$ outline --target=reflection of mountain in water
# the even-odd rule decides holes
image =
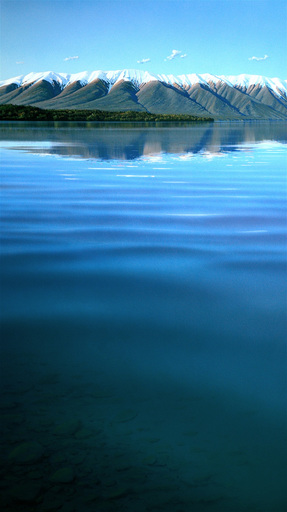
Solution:
[[[114,159],[131,160],[144,156],[165,153],[175,154],[208,152],[217,153],[236,151],[240,145],[247,143],[254,143],[269,140],[286,142],[286,122],[245,122],[203,123],[198,125],[184,124],[165,124],[152,125],[147,123],[111,124],[73,123],[3,123],[0,130],[1,140],[8,141],[23,142],[23,146],[16,145],[15,149],[24,149],[34,153],[45,153],[65,156],[106,160]],[[25,147],[24,141],[35,142],[35,146]],[[45,142],[45,146],[40,145]]]

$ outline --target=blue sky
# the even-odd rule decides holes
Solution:
[[[126,69],[143,69],[153,73],[179,74],[188,73],[206,73],[232,75],[247,73],[287,79],[286,24],[287,0],[95,0],[1,0],[1,79],[39,71],[50,71],[72,73],[83,71]]]

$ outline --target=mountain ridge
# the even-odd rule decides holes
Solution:
[[[243,74],[235,76],[213,75],[209,74],[157,75],[141,70],[127,70],[82,72],[74,74],[48,72],[31,73],[6,80],[0,81],[0,104],[30,105],[48,109],[96,109],[114,111],[131,110],[162,114],[175,114],[208,115],[216,119],[287,119],[287,80],[256,75]]]

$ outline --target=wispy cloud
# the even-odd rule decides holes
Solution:
[[[178,56],[182,53],[182,51],[176,50],[175,49],[171,51],[173,52],[168,56],[167,56],[165,60],[172,60]]]
[[[184,58],[187,57],[187,54],[184,54],[180,55],[180,58]]]
[[[255,61],[253,60],[258,61],[266,60],[268,57],[268,55],[264,55],[264,57],[258,57],[254,56],[249,58],[248,60]]]
[[[140,64],[144,64],[151,61],[151,59],[149,58],[143,58],[145,59],[138,60],[137,63]]]
[[[24,64],[24,61],[17,61],[16,63],[17,65]]]
[[[77,59],[80,57],[76,56],[72,56],[64,58],[64,61],[68,61]]]

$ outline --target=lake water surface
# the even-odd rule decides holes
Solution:
[[[2,510],[25,512],[71,511],[178,512],[285,512],[287,506],[286,485],[287,420],[286,409],[287,270],[286,265],[286,175],[287,141],[286,122],[217,123],[176,125],[0,123],[1,148],[1,385],[3,393],[0,406]]]

